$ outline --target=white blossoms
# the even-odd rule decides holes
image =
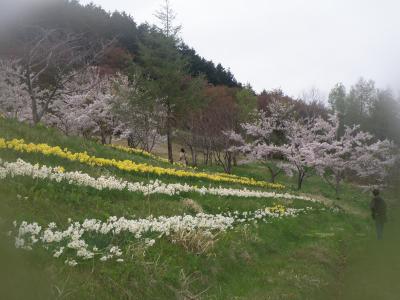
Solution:
[[[53,257],[57,258],[61,256],[64,251],[65,248],[64,247],[60,247],[59,250],[55,251],[53,255]]]
[[[19,225],[15,222],[16,231],[15,246],[30,251],[36,243],[40,243],[44,248],[52,251],[52,256],[58,258],[64,255],[68,256],[64,263],[70,266],[76,266],[78,262],[99,257],[100,261],[114,260],[119,263],[125,261],[122,257],[124,253],[120,246],[128,246],[134,240],[141,242],[145,249],[154,245],[157,239],[181,232],[192,232],[201,231],[204,235],[211,235],[230,229],[239,224],[261,221],[267,222],[269,218],[294,217],[303,212],[311,210],[311,208],[300,209],[286,208],[279,206],[269,207],[251,212],[231,212],[223,214],[210,214],[200,213],[194,216],[190,215],[149,217],[144,219],[131,219],[111,217],[105,222],[95,219],[87,219],[82,222],[70,222],[68,227],[64,230],[57,230],[58,226],[53,221],[44,230],[36,223],[28,223],[24,221]],[[95,240],[107,241],[105,246],[93,245]],[[121,243],[116,246],[116,242]]]
[[[102,176],[98,178],[94,178],[87,174],[76,171],[74,172],[63,172],[62,167],[54,167],[40,166],[37,164],[33,165],[20,159],[15,162],[0,162],[0,179],[8,177],[23,176],[28,176],[35,178],[45,179],[58,182],[64,181],[74,185],[91,187],[100,190],[106,189],[113,190],[127,190],[131,192],[137,192],[145,195],[156,194],[177,195],[181,193],[185,193],[194,192],[203,195],[209,194],[219,196],[225,196],[265,198],[279,198],[291,200],[302,200],[316,202],[318,201],[309,197],[294,195],[286,193],[280,193],[250,190],[246,189],[235,189],[219,187],[200,187],[177,183],[164,183],[158,180],[152,181],[148,183],[140,182],[130,182],[119,179],[112,176],[108,177]]]
[[[312,208],[298,209],[276,206],[247,212],[232,212],[221,214],[212,214],[200,213],[196,215],[164,216],[135,219],[118,218],[114,216],[105,221],[94,219],[86,219],[82,222],[75,222],[69,218],[66,230],[61,229],[53,221],[43,228],[35,222],[31,223],[24,221],[19,224],[14,222],[14,227],[15,247],[27,250],[31,250],[39,245],[51,252],[54,258],[64,258],[65,265],[74,266],[86,260],[113,261],[121,263],[126,260],[125,252],[138,242],[144,250],[155,245],[156,241],[166,236],[173,240],[175,235],[179,233],[192,233],[201,232],[203,236],[211,236],[228,230],[237,225],[255,223],[261,221],[268,222],[269,218],[294,217],[301,213],[306,212]],[[26,176],[59,182],[63,181],[74,185],[91,187],[96,189],[123,190],[141,193],[145,195],[156,194],[176,195],[180,193],[194,192],[203,195],[207,194],[221,196],[296,199],[317,202],[312,198],[282,193],[256,191],[245,189],[234,189],[219,187],[200,187],[177,183],[173,184],[161,182],[157,180],[146,183],[140,182],[130,182],[112,177],[104,177],[94,178],[87,174],[79,172],[65,172],[62,167],[51,167],[34,165],[19,159],[12,163],[0,161],[0,179],[18,176]]]
[[[65,264],[66,264],[73,267],[77,265],[78,264],[75,260],[71,259],[67,259],[66,261],[65,259]]]

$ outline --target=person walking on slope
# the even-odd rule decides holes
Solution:
[[[387,220],[386,211],[386,204],[384,200],[379,196],[380,192],[378,189],[374,189],[372,193],[374,197],[370,203],[371,213],[372,218],[375,220],[377,239],[380,240],[383,238],[383,232],[384,224],[385,224]]]

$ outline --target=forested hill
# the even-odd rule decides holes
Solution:
[[[133,17],[123,12],[116,12],[110,13],[98,6],[91,4],[85,6],[74,0],[54,0],[50,6],[48,2],[43,7],[38,6],[23,20],[18,20],[18,27],[23,27],[20,25],[35,26],[39,26],[46,29],[61,29],[86,36],[84,40],[90,45],[92,41],[105,41],[116,40],[113,49],[108,54],[106,64],[110,67],[118,69],[128,67],[132,61],[140,65],[139,52],[140,45],[144,42],[144,36],[152,33],[154,27],[148,24],[137,24]],[[224,85],[230,87],[237,87],[242,85],[236,81],[234,76],[229,69],[224,68],[221,64],[216,65],[211,61],[200,56],[195,50],[191,48],[182,41],[176,45],[179,51],[187,61],[187,71],[191,76],[204,75],[208,82],[214,85]],[[3,51],[7,50],[8,53],[15,53],[15,48],[11,49],[2,49]],[[8,45],[19,47],[10,41]],[[11,37],[14,38],[18,35],[12,34]]]

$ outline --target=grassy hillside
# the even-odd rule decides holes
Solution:
[[[321,299],[331,293],[345,265],[345,256],[349,247],[372,236],[372,226],[367,220],[368,195],[350,185],[345,186],[340,200],[335,200],[333,191],[316,176],[307,179],[303,192],[318,201],[265,197],[222,196],[192,191],[171,195],[156,193],[150,195],[126,190],[98,189],[68,182],[34,178],[30,176],[8,176],[0,180],[0,200],[1,228],[4,233],[11,229],[13,237],[21,221],[36,222],[45,229],[53,221],[64,231],[72,223],[94,218],[104,222],[111,216],[133,220],[150,217],[189,215],[194,216],[201,212],[208,215],[228,214],[236,212],[244,222],[235,222],[232,227],[222,231],[211,229],[211,236],[199,227],[161,236],[156,231],[146,233],[141,239],[127,233],[120,235],[113,233],[106,236],[93,234],[86,236],[87,243],[105,251],[112,245],[118,246],[123,254],[101,262],[102,252],[87,260],[76,258],[77,266],[70,266],[64,262],[76,253],[64,245],[67,250],[58,258],[53,257],[57,249],[40,241],[33,245],[31,250],[13,250],[6,237],[1,248],[4,266],[0,272],[3,277],[2,295],[28,298],[117,299]],[[281,177],[279,182],[286,186],[283,190],[180,176],[159,175],[152,173],[124,171],[113,166],[97,166],[41,153],[30,153],[9,149],[0,149],[0,159],[11,163],[20,158],[29,163],[64,168],[63,172],[81,171],[95,178],[102,176],[113,176],[127,181],[148,183],[157,179],[165,183],[176,183],[219,188],[244,189],[300,195],[293,188],[293,179]],[[101,158],[125,160],[171,169],[169,164],[144,155],[128,153],[79,138],[62,136],[58,131],[42,127],[33,127],[0,118],[0,139],[23,139],[27,143],[44,143]],[[266,178],[266,169],[253,163],[233,169],[236,175],[262,180]],[[272,212],[277,217],[246,218],[243,212]],[[312,207],[294,217],[285,216],[290,208],[301,209]],[[146,246],[144,239],[154,240],[154,245]],[[214,168],[204,170],[209,174],[221,170]],[[15,230],[11,224],[15,219],[18,225]]]

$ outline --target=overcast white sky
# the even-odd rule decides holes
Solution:
[[[375,80],[378,87],[385,88],[390,86],[397,92],[400,88],[400,0],[207,0],[197,1],[187,0],[171,0],[172,5],[178,16],[178,22],[183,25],[182,36],[186,43],[195,48],[200,55],[229,67],[239,81],[250,84],[258,91],[265,89],[281,88],[290,95],[295,96],[314,86],[321,89],[326,95],[335,83],[342,82],[347,86],[351,85],[361,76]],[[146,22],[155,23],[154,13],[160,6],[163,0],[80,0],[84,4],[91,2],[100,5],[108,11],[126,11],[139,23]]]

